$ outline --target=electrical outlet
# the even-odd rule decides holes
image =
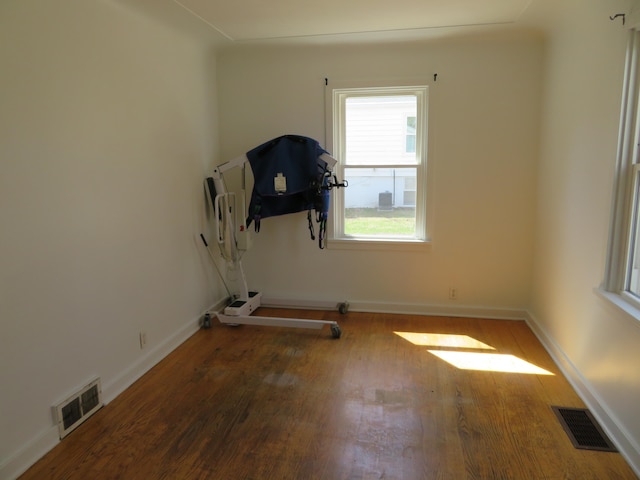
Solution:
[[[140,331],[139,335],[140,349],[144,349],[147,343],[147,336],[145,331]]]
[[[456,287],[450,287],[449,290],[449,299],[452,300],[457,300],[458,298],[458,292]]]

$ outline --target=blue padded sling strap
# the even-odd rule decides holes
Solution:
[[[322,187],[327,171],[327,163],[319,157],[326,152],[316,140],[307,137],[294,135],[285,135],[269,141],[247,152],[247,157],[251,166],[254,178],[254,187],[251,196],[247,226],[254,220],[256,232],[260,230],[260,220],[264,218],[311,210],[322,204]]]

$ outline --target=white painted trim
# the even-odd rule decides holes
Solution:
[[[367,239],[361,237],[352,239],[346,238],[331,238],[327,239],[327,249],[334,250],[371,251],[375,250],[409,252],[421,252],[423,253],[431,251],[432,245],[430,241],[422,240],[412,240],[399,238],[394,240],[388,238],[383,240]]]
[[[23,473],[59,443],[59,434],[57,425],[52,425],[34,437],[28,442],[20,447],[17,451],[9,456],[4,463],[0,465],[0,479],[14,479]]]
[[[226,305],[228,298],[224,298],[181,327],[155,348],[151,349],[141,358],[114,378],[104,383],[102,388],[103,400],[105,404],[109,403],[196,332],[200,326],[200,320],[205,313],[218,310]],[[0,479],[13,479],[18,477],[60,442],[58,428],[54,423],[44,430],[9,456],[4,463],[0,464]]]
[[[634,176],[633,166],[637,151],[638,113],[638,90],[637,83],[639,72],[640,37],[636,31],[631,31],[629,35],[626,54],[619,125],[618,142],[615,167],[615,182],[612,200],[604,284],[604,289],[610,291],[618,291],[625,290],[628,276],[627,267],[630,253],[629,244],[631,236],[634,201],[634,191],[631,180]]]
[[[105,405],[114,399],[185,341],[198,331],[200,327],[200,321],[206,312],[214,312],[224,307],[229,299],[225,297],[212,305],[175,332],[164,341],[151,350],[119,375],[110,381],[105,383],[103,387],[103,398]]]
[[[299,299],[290,299],[270,297],[263,297],[261,305],[266,306],[287,308],[320,309],[337,310],[341,303],[347,303],[349,311],[381,313],[407,314],[458,317],[515,320],[525,320],[527,311],[519,309],[476,306],[427,304],[391,303],[344,300],[330,301],[314,301]]]
[[[636,307],[637,302],[631,299],[630,296],[609,292],[599,287],[594,289],[594,293],[601,298],[625,314],[621,316],[615,316],[615,318],[622,318],[622,321],[629,321],[636,326],[640,328],[640,308]]]
[[[527,311],[518,309],[479,306],[428,304],[385,303],[350,301],[349,311],[380,313],[410,314],[421,315],[438,316],[461,317],[509,320],[525,320]]]
[[[527,312],[526,321],[528,325],[550,355],[579,396],[584,402],[636,474],[640,477],[640,446],[634,441],[632,436],[602,399],[594,387],[590,383],[580,372],[561,348],[546,331],[532,313]]]
[[[341,163],[345,158],[345,134],[344,130],[345,100],[349,97],[367,94],[373,96],[402,94],[415,95],[417,100],[416,157],[417,163],[409,166],[416,169],[416,182],[423,187],[417,188],[416,207],[416,237],[412,239],[413,243],[391,237],[386,237],[380,241],[358,237],[356,243],[344,234],[344,189],[338,189],[333,196],[333,221],[328,223],[327,236],[327,244],[332,243],[334,249],[369,249],[386,250],[399,248],[390,248],[390,244],[397,243],[401,250],[411,251],[417,247],[421,249],[430,247],[432,209],[434,188],[432,184],[433,158],[433,134],[429,117],[429,90],[431,82],[426,77],[418,80],[407,78],[402,80],[394,80],[390,79],[373,81],[332,81],[325,86],[325,144],[337,159],[336,172],[339,178],[344,178],[344,169],[350,166]],[[372,164],[368,166],[380,167]]]
[[[635,29],[640,29],[640,9],[632,8],[631,12],[626,14],[625,23],[625,27],[630,30]]]
[[[117,376],[104,384],[103,391],[103,398],[106,405],[123,392],[176,348],[196,332],[199,328],[199,321],[202,315],[199,315],[197,319],[193,319],[184,325],[162,342],[150,350]]]

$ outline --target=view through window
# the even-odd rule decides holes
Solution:
[[[337,203],[334,237],[356,239],[425,240],[425,179],[424,170],[426,146],[426,87],[407,87],[400,88],[334,90],[334,137],[334,151],[337,144],[340,174],[348,181],[349,187],[344,190]]]

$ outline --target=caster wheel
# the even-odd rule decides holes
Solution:
[[[347,313],[349,304],[346,302],[339,304],[338,309],[339,313],[344,315],[345,314]]]
[[[340,338],[341,336],[341,330],[339,326],[337,325],[331,325],[331,329],[332,337],[336,339]]]

